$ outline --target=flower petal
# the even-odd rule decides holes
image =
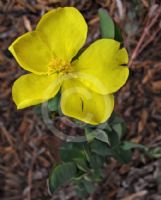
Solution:
[[[61,81],[59,81],[59,80],[55,74],[51,76],[30,74],[28,74],[22,76],[14,82],[14,84],[12,90],[13,99],[16,104],[18,109],[20,109],[34,105],[44,102],[53,97],[54,97],[60,88]]]
[[[17,61],[20,65],[22,67],[30,72],[32,72],[36,74],[47,74],[48,66],[48,65],[51,60],[51,53],[46,45],[42,40],[39,35],[36,31],[32,32],[29,32],[21,36],[14,41],[9,48],[9,49]]]
[[[75,69],[80,77],[80,81],[81,79],[85,85],[89,87],[96,92],[103,94],[109,94],[115,92],[124,85],[128,77],[129,73],[129,71],[127,66],[121,66],[123,65],[127,65],[128,60],[128,56],[127,52],[125,48],[120,49],[120,43],[114,40],[110,39],[102,39],[98,40],[88,47],[73,64]]]
[[[105,122],[110,116],[113,110],[114,106],[114,100],[113,95],[102,95],[94,92],[83,86],[83,84],[76,79],[69,79],[64,81],[62,88],[61,105],[62,112],[66,115],[80,120],[90,124],[94,125]]]
[[[79,11],[76,8],[72,7],[66,7],[62,8],[58,8],[50,11],[44,15],[40,21],[37,26],[37,29],[41,34],[44,39],[50,47],[54,55],[55,56],[68,62],[72,61],[71,60],[76,54],[83,45],[85,42],[87,35],[87,25],[83,17]]]

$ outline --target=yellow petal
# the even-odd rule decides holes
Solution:
[[[114,100],[113,95],[102,95],[94,92],[90,90],[86,87],[80,82],[76,79],[68,79],[66,80],[65,80],[62,87],[61,106],[62,112],[66,115],[77,119],[90,124],[94,125],[105,122],[110,116],[113,110],[114,106]]]
[[[37,26],[37,30],[39,31],[46,42],[51,49],[53,54],[59,58],[68,62],[72,61],[71,60],[76,54],[83,45],[85,42],[87,35],[87,25],[83,17],[79,11],[76,8],[72,7],[66,7],[62,8],[58,8],[50,11],[44,15],[40,21]]]
[[[50,76],[42,75],[28,74],[22,76],[14,82],[13,88],[12,89],[12,93],[13,99],[18,109],[20,109],[41,103],[46,101],[51,98],[55,96],[59,89],[61,83],[55,74]]]
[[[128,77],[129,73],[128,67],[126,66],[120,66],[123,65],[127,65],[128,61],[128,56],[127,52],[125,48],[121,49],[120,48],[120,43],[114,40],[110,39],[100,39],[95,42],[88,47],[81,55],[78,60],[76,60],[73,64],[73,66],[77,72],[77,73],[80,77],[80,78],[87,87],[89,87],[96,92],[103,94],[109,94],[115,92],[122,87],[125,83]]]
[[[30,72],[32,72],[36,74],[47,74],[48,66],[48,65],[51,60],[51,53],[49,50],[49,49],[40,37],[38,33],[35,31],[33,32],[29,32],[16,39],[11,45],[9,48],[9,49],[21,67]]]

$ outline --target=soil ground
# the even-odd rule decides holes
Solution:
[[[25,72],[18,65],[8,50],[8,47],[15,38],[26,32],[34,29],[41,15],[45,12],[55,7],[62,6],[74,6],[78,8],[85,17],[89,27],[88,44],[100,37],[99,29],[98,10],[101,6],[108,10],[110,14],[119,25],[123,33],[125,44],[129,52],[130,58],[129,69],[130,67],[130,76],[126,85],[117,93],[115,110],[125,119],[128,129],[125,138],[137,143],[141,143],[153,148],[159,148],[161,144],[161,39],[161,9],[160,0],[92,0],[70,0],[66,1],[54,0],[0,0],[0,200],[77,200],[71,186],[66,187],[61,189],[51,197],[48,193],[46,181],[51,168],[58,158],[55,146],[59,145],[57,140],[45,126],[41,119],[37,116],[32,108],[17,111],[11,96],[11,88],[14,80]],[[113,160],[105,169],[105,175],[104,179],[98,186],[94,194],[88,199],[92,200],[161,200],[161,156],[159,153],[157,159],[150,159],[142,156],[141,152],[135,151],[132,162],[127,165],[121,165],[117,162]]]

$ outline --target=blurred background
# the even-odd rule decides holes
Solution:
[[[128,82],[116,95],[115,111],[119,113],[124,118],[128,129],[125,138],[137,143],[141,143],[150,147],[154,148],[154,155],[151,159],[144,156],[138,151],[134,151],[132,162],[126,165],[122,165],[114,160],[104,168],[104,180],[97,187],[94,194],[88,199],[92,200],[161,200],[161,94],[161,0],[151,0],[58,0],[0,0],[0,200],[74,200],[78,199],[75,194],[71,185],[62,188],[52,196],[49,195],[47,188],[47,180],[51,167],[59,158],[56,146],[60,143],[45,126],[39,117],[37,116],[32,108],[17,111],[11,96],[11,88],[14,81],[24,72],[18,65],[8,50],[8,47],[14,39],[26,32],[34,29],[42,14],[51,9],[60,6],[73,6],[79,9],[84,16],[89,26],[89,30],[87,42],[88,44],[100,37],[98,11],[101,7],[107,9],[110,14],[121,29],[126,47],[130,55],[130,76]]]

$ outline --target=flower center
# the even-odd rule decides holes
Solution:
[[[50,75],[54,73],[67,73],[71,72],[71,64],[64,61],[64,60],[57,58],[55,58],[49,63],[48,68],[48,75]]]

